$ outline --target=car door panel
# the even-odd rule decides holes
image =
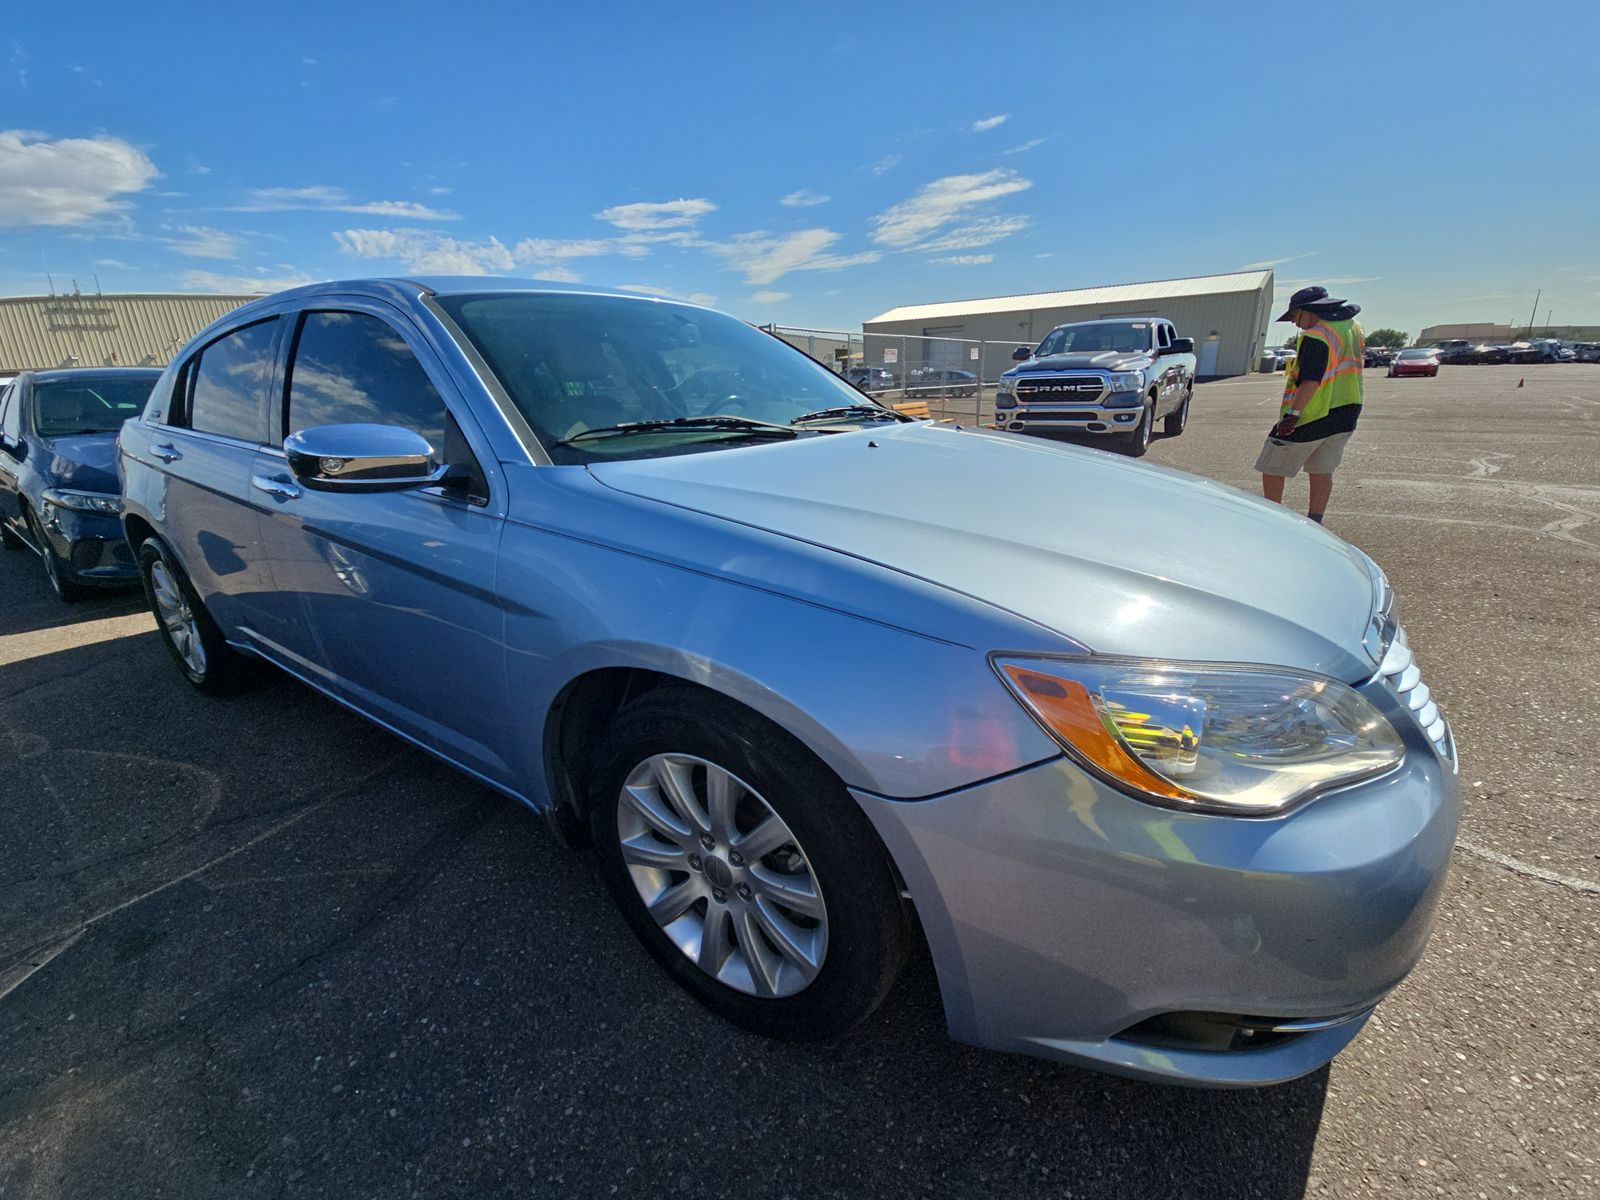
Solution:
[[[473,503],[438,488],[372,493],[315,490],[298,483],[280,451],[262,449],[251,466],[251,498],[259,523],[261,544],[274,580],[271,657],[355,707],[494,782],[511,785],[504,682],[503,619],[495,588],[503,513],[490,469],[490,503]],[[374,308],[351,307],[354,316],[382,321],[398,340],[385,351],[413,357],[441,398],[452,396],[449,414],[479,464],[492,461],[475,426],[439,363],[404,321]],[[365,396],[378,408],[371,419],[380,420],[388,397],[368,386],[359,361],[336,370],[334,363],[315,360],[297,344],[287,369],[292,416],[296,396],[295,370],[338,378],[339,395],[354,402]]]

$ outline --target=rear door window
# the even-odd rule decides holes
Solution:
[[[0,389],[0,435],[13,442],[20,439],[20,416],[21,406],[17,399],[19,389],[13,384]]]
[[[287,428],[290,433],[331,424],[370,423],[408,428],[426,438],[436,451],[444,451],[448,417],[443,399],[403,337],[383,319],[368,314],[314,310],[304,314],[291,362],[288,387]]]
[[[189,371],[190,380],[186,423],[194,430],[262,444],[267,440],[265,405],[268,384],[273,374],[279,330],[278,318],[274,317],[242,328],[206,345]]]

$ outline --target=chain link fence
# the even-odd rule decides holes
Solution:
[[[762,327],[815,359],[882,403],[919,413],[924,404],[930,417],[989,426],[995,419],[994,399],[1000,374],[1013,365],[1012,354],[1018,343],[900,334],[857,333],[772,325]]]

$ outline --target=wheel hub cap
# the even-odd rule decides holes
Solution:
[[[620,848],[631,879],[651,917],[674,945],[703,971],[738,991],[768,999],[799,993],[817,977],[827,952],[828,914],[810,864],[790,829],[755,789],[714,763],[688,754],[662,754],[643,760],[628,776],[616,802]]]

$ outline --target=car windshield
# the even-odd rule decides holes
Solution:
[[[39,437],[47,439],[76,435],[117,431],[125,421],[141,412],[159,375],[152,373],[146,375],[109,375],[97,378],[66,379],[42,381],[34,384],[34,428]]]
[[[829,370],[774,337],[722,313],[657,301],[579,294],[488,293],[438,297],[438,302],[479,352],[556,463],[680,453],[750,443],[754,429],[707,422],[648,428],[561,444],[587,431],[698,418],[729,417],[781,426],[823,411],[868,404],[861,392]]]
[[[1399,357],[1408,360],[1432,358],[1437,354],[1437,350],[1425,349],[1409,349],[1401,351]]]
[[[1053,331],[1042,342],[1037,352],[1039,356],[1067,353],[1088,352],[1129,352],[1145,350],[1151,348],[1151,327],[1149,322],[1114,322],[1063,326]]]

